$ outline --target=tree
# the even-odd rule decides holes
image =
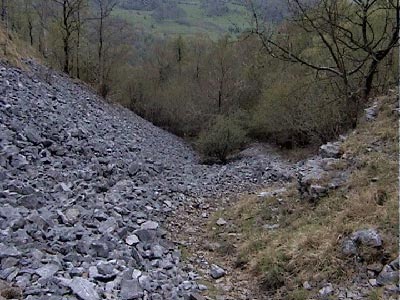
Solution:
[[[235,82],[236,78],[234,75],[235,69],[235,53],[233,47],[233,42],[230,41],[228,36],[227,36],[218,41],[210,56],[211,67],[209,79],[211,98],[216,99],[218,111],[217,109],[218,114],[223,113],[223,106],[226,105],[228,100],[232,100],[232,96],[236,96]]]
[[[29,42],[32,47],[34,43],[33,28],[34,30],[34,18],[33,11],[32,0],[24,0],[24,14],[27,24],[28,33],[29,37]]]
[[[315,0],[311,1],[301,0],[288,0],[293,15],[292,22],[288,24],[289,28],[299,30],[313,39],[312,43],[317,46],[327,60],[323,60],[317,55],[307,55],[296,41],[296,37],[283,29],[273,32],[267,30],[261,23],[254,5],[250,2],[253,11],[254,23],[254,33],[259,36],[264,49],[273,57],[292,62],[299,63],[312,69],[320,76],[335,78],[340,78],[343,93],[350,104],[355,105],[355,109],[350,112],[354,125],[357,121],[357,113],[359,101],[365,102],[368,98],[373,87],[373,82],[380,63],[398,44],[399,32],[399,0]]]
[[[105,84],[105,76],[103,52],[104,43],[104,39],[105,21],[110,15],[112,11],[118,3],[118,0],[93,0],[96,5],[96,15],[93,19],[98,21],[98,50],[97,54],[98,58],[98,66],[99,68],[98,81],[100,93],[104,96],[107,94]]]
[[[59,24],[63,35],[63,46],[64,56],[63,71],[68,74],[70,73],[70,63],[71,53],[70,55],[71,47],[71,40],[72,36],[79,28],[80,22],[78,22],[78,14],[82,7],[85,0],[51,0],[55,3],[61,7],[62,12]]]
[[[31,3],[34,10],[35,10],[36,14],[38,17],[39,28],[38,39],[38,49],[41,54],[46,58],[48,55],[48,47],[47,43],[48,29],[48,24],[50,16],[50,1],[53,1],[51,0],[41,0],[39,1],[35,1]]]

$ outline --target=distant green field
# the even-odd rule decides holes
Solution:
[[[201,33],[207,35],[211,38],[217,38],[222,35],[228,33],[237,28],[241,31],[249,27],[249,17],[248,12],[244,6],[230,3],[229,6],[229,13],[223,16],[218,17],[208,17],[201,8],[201,0],[193,0],[189,1],[183,1],[178,4],[186,13],[187,17],[183,20],[166,20],[159,22],[152,17],[152,12],[133,10],[115,9],[114,15],[119,16],[131,23],[136,28],[142,28],[155,34],[176,35],[193,35]]]

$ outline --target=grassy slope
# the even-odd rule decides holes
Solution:
[[[382,104],[378,118],[375,122],[361,124],[356,132],[351,134],[342,146],[347,159],[337,164],[337,169],[344,168],[349,161],[355,167],[350,180],[346,185],[322,199],[316,206],[299,201],[295,183],[289,185],[286,193],[278,198],[272,197],[264,201],[255,196],[244,196],[238,204],[222,213],[222,217],[230,221],[232,227],[214,231],[210,238],[231,246],[235,253],[228,258],[232,266],[241,267],[248,271],[250,278],[255,277],[259,279],[259,286],[267,291],[276,290],[284,299],[306,299],[308,292],[301,288],[303,281],[320,282],[325,280],[333,282],[346,282],[356,271],[354,260],[344,257],[340,251],[341,242],[345,236],[357,230],[367,228],[375,228],[382,234],[384,241],[384,255],[388,259],[393,259],[397,256],[398,238],[398,116],[392,112],[396,97],[381,97]],[[279,230],[264,230],[261,225],[280,223]],[[230,237],[227,232],[239,232],[240,239]],[[210,222],[210,228],[221,215],[220,213]],[[272,190],[279,187],[271,187]]]
[[[36,60],[41,61],[40,56],[35,49],[18,38],[18,36],[9,32],[0,24],[0,60],[4,61],[14,66],[21,68],[25,68],[23,61],[22,63],[23,58],[35,58]]]
[[[236,26],[242,29],[248,27],[248,14],[246,10],[243,6],[233,4],[229,4],[230,13],[224,16],[218,17],[210,17],[206,16],[200,6],[201,2],[200,0],[196,0],[189,2],[179,3],[179,6],[186,11],[188,24],[180,24],[174,20],[166,20],[158,23],[152,16],[152,12],[131,10],[115,9],[114,14],[119,16],[130,22],[136,27],[142,27],[156,34],[179,35],[192,35],[200,33],[206,34],[213,38],[215,38],[223,34],[228,32],[229,27]]]

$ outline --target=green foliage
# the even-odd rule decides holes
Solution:
[[[197,141],[197,146],[200,152],[206,160],[211,160],[216,159],[222,162],[226,162],[228,156],[241,148],[246,143],[246,132],[232,119],[226,117],[218,116],[210,128],[201,133]]]
[[[273,82],[266,84],[259,101],[252,111],[252,120],[250,124],[250,132],[252,136],[264,140],[272,140],[281,145],[289,147],[302,146],[312,143],[324,143],[336,137],[346,126],[346,114],[345,112],[346,104],[339,96],[335,95],[335,91],[328,85],[321,82],[315,82],[312,77],[307,76],[306,70],[300,67],[291,67],[274,76]]]

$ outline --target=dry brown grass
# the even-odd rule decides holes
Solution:
[[[263,200],[254,195],[246,196],[234,207],[222,213],[223,217],[230,220],[233,225],[229,229],[239,233],[239,241],[231,240],[237,248],[233,263],[250,271],[267,290],[275,289],[287,299],[292,298],[301,299],[305,295],[293,293],[304,281],[317,282],[325,281],[340,282],[348,280],[357,270],[356,263],[340,253],[340,246],[344,237],[357,230],[367,228],[375,228],[382,234],[384,241],[384,253],[380,253],[383,260],[395,258],[397,254],[398,235],[398,117],[393,112],[394,97],[384,97],[379,100],[382,105],[378,119],[374,122],[361,124],[357,130],[349,136],[343,147],[346,157],[352,162],[354,170],[347,184],[324,198],[315,206],[299,201],[295,183],[288,186],[288,192],[284,195]],[[226,229],[214,230],[214,238],[219,240],[224,239],[229,242],[230,236],[224,233]],[[261,225],[279,223],[280,227],[274,230],[263,229]]]
[[[29,45],[19,39],[16,35],[9,31],[7,31],[5,27],[0,23],[0,59],[14,66],[21,68],[26,68],[23,62],[23,58],[34,58],[40,61],[40,56],[35,49],[34,49]]]

